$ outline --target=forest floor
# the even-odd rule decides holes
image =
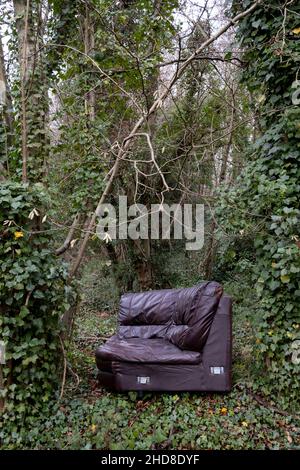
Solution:
[[[136,392],[122,393],[112,393],[100,388],[97,382],[94,355],[95,348],[115,332],[118,297],[114,289],[112,279],[99,274],[99,266],[92,262],[86,269],[81,285],[83,296],[80,312],[76,320],[73,345],[69,353],[68,362],[73,365],[69,370],[63,400],[51,411],[50,416],[41,418],[41,423],[34,426],[19,443],[19,448],[54,449],[197,449],[300,449],[300,414],[281,410],[275,399],[263,399],[251,391],[255,376],[255,358],[252,345],[255,341],[253,322],[256,310],[255,298],[250,289],[234,279],[225,286],[227,292],[232,295],[234,301],[233,344],[233,390],[226,394],[176,393],[147,393],[142,400],[138,400]]]

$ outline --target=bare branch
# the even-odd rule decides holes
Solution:
[[[67,236],[64,242],[55,252],[56,255],[60,255],[67,251],[70,246],[71,242],[73,238],[74,233],[77,227],[77,225],[80,219],[80,215],[81,214],[77,213],[74,218],[74,219],[70,228]]]
[[[111,191],[114,181],[118,174],[121,162],[130,148],[135,135],[137,134],[142,125],[147,121],[151,115],[161,108],[165,100],[176,82],[185,72],[189,66],[198,55],[227,31],[230,27],[235,25],[240,20],[255,10],[262,0],[257,0],[251,7],[235,16],[206,41],[190,55],[175,73],[172,78],[169,84],[154,102],[146,115],[143,114],[136,123],[128,136],[124,140],[118,151],[117,157],[108,181],[94,213],[90,221],[87,231],[83,240],[76,259],[70,271],[70,277],[73,277],[76,273],[81,263],[89,239],[90,233],[95,226],[96,218],[101,206],[104,202]]]

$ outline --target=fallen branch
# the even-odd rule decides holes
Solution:
[[[292,415],[292,414],[286,411],[280,409],[272,405],[266,400],[260,396],[252,392],[248,389],[247,390],[247,391],[252,398],[256,401],[262,406],[266,408],[270,409],[276,413],[281,415],[284,416],[293,416],[293,418],[300,420],[300,416],[296,414]]]
[[[191,54],[175,72],[170,82],[163,92],[158,97],[154,102],[148,112],[142,115],[136,123],[128,136],[124,139],[122,144],[119,149],[116,160],[112,168],[112,172],[94,213],[91,219],[84,238],[81,245],[76,259],[70,271],[69,277],[72,278],[76,273],[81,263],[90,235],[94,228],[98,212],[99,213],[101,206],[105,201],[111,190],[114,182],[118,174],[121,163],[132,143],[132,141],[142,126],[149,118],[153,114],[161,107],[168,96],[175,83],[182,77],[188,67],[199,54],[227,31],[230,27],[235,25],[240,20],[255,10],[262,0],[258,0],[253,5],[243,12],[240,13],[230,20],[226,25],[221,28],[212,36],[202,43],[202,45]]]

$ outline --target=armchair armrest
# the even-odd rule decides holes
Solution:
[[[232,370],[232,356],[231,352],[232,348],[232,301],[230,297],[226,295],[223,295],[219,303],[218,309],[211,326],[207,341],[203,349],[202,362],[204,376],[207,388],[212,391],[216,391],[220,390],[227,391],[231,390]]]

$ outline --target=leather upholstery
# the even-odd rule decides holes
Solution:
[[[229,297],[222,294],[223,288],[217,282],[206,282],[190,288],[153,291],[123,295],[120,303],[118,332],[96,351],[96,362],[100,371],[99,378],[102,385],[119,390],[229,390],[231,385],[231,301]],[[222,371],[219,376],[212,373],[214,367]],[[140,384],[139,376],[146,376],[145,383]]]
[[[119,321],[121,326],[119,333],[123,338],[132,337],[154,338],[156,337],[165,338],[180,348],[197,351],[201,351],[204,345],[222,293],[222,287],[217,282],[207,282],[190,288],[162,290],[133,294],[126,294],[122,296],[120,306]],[[130,325],[130,328],[123,327]]]
[[[198,364],[201,360],[201,355],[199,352],[191,351],[183,351],[168,341],[159,338],[151,339],[135,338],[121,339],[115,335],[107,341],[101,349],[101,359],[105,361],[117,361],[151,363],[182,364]]]

